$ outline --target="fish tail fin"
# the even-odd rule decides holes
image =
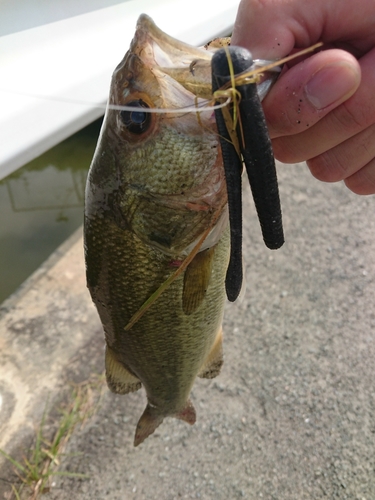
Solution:
[[[134,442],[135,447],[142,443],[148,436],[152,434],[163,421],[164,417],[157,408],[153,407],[148,403],[143,413],[138,422],[135,435]],[[173,417],[184,421],[192,425],[196,422],[196,411],[190,399],[189,398],[183,409],[177,413],[172,415]]]
[[[193,404],[190,399],[188,399],[185,406],[184,407],[181,411],[174,415],[173,416],[178,419],[182,420],[192,425],[196,422],[196,412]]]
[[[107,344],[105,355],[106,381],[109,388],[112,392],[119,394],[126,394],[138,390],[142,385],[139,379],[130,372],[116,357],[112,349]]]
[[[136,447],[140,444],[150,435],[154,432],[159,425],[163,422],[164,416],[160,414],[158,410],[154,407],[150,406],[148,403],[143,413],[138,422],[136,429],[134,441],[134,446]]]
[[[211,379],[216,377],[220,372],[224,361],[223,358],[223,346],[222,348],[223,332],[221,326],[217,334],[213,345],[198,375],[199,377]]]

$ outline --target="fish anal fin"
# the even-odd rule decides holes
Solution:
[[[184,280],[182,302],[183,311],[188,315],[193,313],[198,308],[205,296],[209,283],[211,275],[215,246],[198,253],[194,258],[187,268],[184,275]]]
[[[198,375],[200,377],[209,379],[214,378],[219,374],[224,361],[223,358],[223,346],[222,348],[223,332],[221,327],[215,339],[215,341]]]
[[[133,392],[141,388],[141,381],[129,371],[117,358],[111,348],[107,344],[106,348],[105,359],[106,377],[107,385],[112,392],[119,394],[126,394],[130,392]]]
[[[184,407],[181,411],[174,415],[174,417],[184,421],[191,425],[193,425],[196,421],[196,412],[194,406],[191,401],[192,400],[188,399],[185,406]]]
[[[136,429],[134,441],[134,446],[136,447],[144,441],[147,437],[153,433],[156,429],[163,421],[164,417],[153,407],[147,404],[146,408],[143,413],[138,422]]]

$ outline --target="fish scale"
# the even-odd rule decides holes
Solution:
[[[203,144],[200,137],[189,136],[169,129],[160,132],[158,140],[152,140],[142,148],[134,148],[129,155],[139,166],[138,172],[124,172],[124,181],[130,184],[137,181],[142,174],[152,178],[152,192],[159,194],[174,194],[194,187],[196,175],[202,177],[209,174],[216,159],[217,155],[213,150],[218,147],[218,140],[216,136],[207,137]]]

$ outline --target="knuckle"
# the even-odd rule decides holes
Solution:
[[[307,164],[313,176],[319,180],[326,182],[336,182],[344,179],[346,176],[347,167],[344,162],[341,161],[334,150],[330,150],[322,154],[307,161]]]
[[[284,163],[295,163],[303,160],[303,158],[301,159],[297,152],[295,147],[289,143],[288,137],[282,138],[284,137],[280,137],[272,140],[273,153],[276,159]]]
[[[368,195],[375,194],[375,159],[363,168],[354,174],[350,176],[344,180],[345,184],[353,193],[361,195]]]
[[[344,102],[337,108],[336,108],[328,115],[332,122],[332,127],[340,132],[341,134],[346,133],[351,136],[352,135],[359,132],[371,124],[375,118],[375,112],[367,104],[362,106],[359,102],[354,105],[353,101],[349,100]]]

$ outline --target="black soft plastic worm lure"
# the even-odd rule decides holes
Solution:
[[[265,244],[270,249],[280,248],[284,242],[281,211],[275,163],[271,144],[265,119],[257,90],[256,81],[235,87],[241,96],[239,107],[239,114],[241,122],[237,124],[236,130],[241,154],[240,158],[231,140],[221,109],[215,110],[215,116],[219,133],[227,185],[231,243],[230,260],[226,276],[226,291],[229,301],[235,301],[241,290],[243,277],[242,264],[242,187],[241,178],[243,161],[245,165]],[[253,65],[253,61],[250,52],[243,48],[234,46],[218,50],[212,58],[212,93],[223,87],[231,80],[231,69],[228,58],[230,57],[235,76],[250,70]]]

